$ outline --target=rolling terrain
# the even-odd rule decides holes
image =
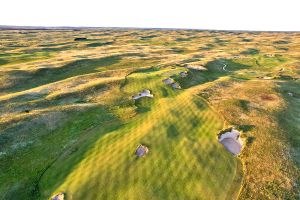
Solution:
[[[300,199],[300,156],[299,152],[300,142],[300,34],[296,32],[234,32],[218,31],[135,29],[87,29],[67,30],[0,30],[0,199],[48,199],[62,191],[67,199]],[[218,140],[218,132],[232,126],[240,132],[244,147],[238,156],[231,155]],[[134,152],[141,143],[149,148],[149,154],[138,158]],[[146,89],[152,93],[154,98],[144,97],[134,101],[133,96]],[[165,83],[166,78],[172,80],[181,88],[175,88]]]

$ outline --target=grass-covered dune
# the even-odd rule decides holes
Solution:
[[[31,31],[6,30],[0,32],[0,199],[48,199],[62,191],[67,199],[298,199],[300,178],[299,135],[300,79],[300,33],[231,32],[184,30],[152,30],[101,29],[97,30]],[[218,133],[228,127],[236,127],[244,144],[239,156],[232,155],[218,140]],[[134,152],[141,143],[150,149],[144,157],[137,157]],[[133,96],[146,89],[154,96],[134,100]],[[175,81],[176,86],[166,84],[165,79]]]

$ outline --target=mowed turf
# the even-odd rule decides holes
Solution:
[[[175,30],[101,29],[99,30],[33,31],[1,30],[0,38],[2,42],[0,58],[0,199],[48,199],[58,192],[65,192],[66,199],[252,199],[299,199],[300,177],[299,132],[299,73],[299,33],[204,31],[190,30]],[[217,141],[219,130],[232,125],[240,131],[245,145],[238,157],[231,156]],[[133,154],[140,143],[146,145],[150,151],[146,157],[138,158]],[[131,97],[148,88],[155,97],[133,101]],[[183,89],[177,90],[164,84],[161,80],[172,77]],[[206,71],[188,70],[187,65],[203,66]],[[182,79],[179,74],[183,71],[188,71],[188,76]],[[86,37],[86,41],[74,41],[79,37]]]
[[[231,198],[237,194],[240,182],[235,182],[236,176],[240,176],[239,165],[238,161],[223,148],[217,141],[216,134],[223,126],[223,120],[207,106],[201,98],[193,94],[188,90],[184,91],[174,90],[163,84],[163,74],[166,70],[161,71],[134,73],[129,76],[127,84],[123,87],[124,93],[134,94],[143,89],[150,89],[154,95],[154,99],[141,99],[137,106],[149,106],[150,109],[145,111],[122,127],[95,141],[89,140],[92,144],[90,149],[84,153],[84,158],[66,175],[66,170],[78,154],[57,162],[45,173],[40,183],[42,197],[48,197],[60,191],[66,192],[68,199],[220,199]],[[133,154],[139,144],[146,144],[151,151],[146,157],[138,158]],[[163,87],[167,92],[161,92]]]

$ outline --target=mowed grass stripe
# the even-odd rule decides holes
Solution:
[[[175,92],[168,98],[160,98],[160,93],[153,98],[154,103],[151,107],[151,111],[140,115],[124,127],[109,134],[96,141],[95,145],[86,154],[85,159],[80,162],[69,175],[61,186],[55,189],[54,193],[60,191],[65,191],[72,199],[209,199],[224,199],[227,195],[227,191],[232,183],[235,174],[235,159],[217,143],[216,136],[217,131],[222,127],[223,121],[199,99],[188,90]],[[134,76],[130,77],[124,91],[137,92],[143,88],[155,88],[163,84],[157,71],[153,77],[149,76],[146,81],[139,80],[135,82]],[[150,151],[146,158],[137,159],[134,155],[134,150],[140,142],[149,145]],[[51,178],[58,173],[59,164],[47,173],[43,181],[43,187],[47,187],[46,179]],[[199,109],[193,101],[200,101],[204,108]],[[168,135],[175,131],[179,132],[172,136]]]

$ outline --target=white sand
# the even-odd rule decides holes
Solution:
[[[174,79],[170,78],[166,78],[168,79],[164,79],[163,81],[165,84],[170,85],[175,82]]]
[[[208,69],[200,65],[187,65],[186,68],[196,70],[202,71],[206,71]]]
[[[237,155],[241,152],[243,145],[243,143],[239,136],[240,136],[240,134],[237,130],[233,129],[232,130],[231,132],[227,132],[223,134],[219,137],[219,142],[230,152],[235,155]]]
[[[136,100],[143,97],[148,97],[153,98],[153,94],[151,94],[150,90],[144,89],[146,90],[144,90],[138,94],[131,97],[135,100]]]

